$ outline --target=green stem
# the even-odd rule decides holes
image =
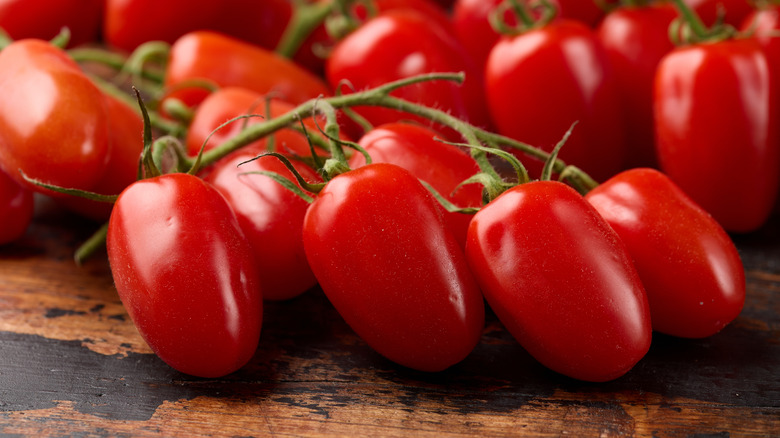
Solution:
[[[74,260],[77,265],[81,265],[99,250],[105,247],[108,229],[108,222],[106,222],[89,238],[77,248],[74,254]]]
[[[316,3],[310,4],[306,2],[297,1],[293,3],[293,14],[275,50],[279,54],[288,58],[292,58],[300,48],[306,39],[319,25],[323,23],[328,15],[333,11],[334,3],[321,1]]]

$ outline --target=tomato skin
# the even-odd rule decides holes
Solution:
[[[256,45],[270,49],[275,48],[292,14],[292,6],[288,0],[224,0],[217,2],[195,2],[179,0],[167,0],[163,3],[152,0],[106,0],[106,8],[103,26],[104,39],[112,48],[130,52],[147,41],[161,41],[173,44],[179,37],[196,30],[210,30],[227,34]]]
[[[741,31],[746,32],[753,32],[753,35],[765,52],[768,61],[773,74],[776,78],[780,78],[780,42],[776,37],[774,33],[780,28],[780,6],[768,6],[756,10],[745,18],[741,27]],[[775,79],[776,82],[780,79]]]
[[[646,296],[637,272],[619,237],[589,204],[570,187],[556,181],[537,181],[517,186],[503,193],[476,214],[470,225],[466,249],[466,256],[488,303],[508,330],[530,354],[550,369],[577,379],[597,382],[615,379],[629,371],[648,351],[651,340],[651,322]]]
[[[465,185],[454,192],[460,183],[479,172],[476,162],[463,150],[437,140],[441,136],[437,132],[420,125],[399,122],[382,125],[375,128],[362,137],[358,143],[369,153],[374,163],[380,162],[393,163],[409,171],[416,177],[429,183],[440,194],[459,207],[479,207],[482,203],[482,190],[478,184]],[[446,212],[442,207],[445,221],[462,247],[465,247],[466,232],[472,215]],[[363,154],[355,154],[349,161],[351,169],[365,165]]]
[[[561,159],[582,169],[597,180],[604,180],[622,169],[625,153],[624,135],[622,126],[620,98],[605,51],[590,28],[579,22],[562,19],[516,36],[503,38],[493,47],[486,65],[486,95],[491,115],[499,133],[550,151],[574,122],[579,121],[571,136],[560,152]],[[541,172],[542,162],[529,159],[517,152],[533,177],[538,177]]]
[[[749,0],[683,0],[690,7],[691,7],[700,18],[704,24],[710,26],[716,23],[721,12],[721,8],[725,14],[723,18],[725,23],[736,27],[740,25],[749,14],[755,9]]]
[[[743,306],[745,297],[745,272],[737,250],[729,236],[712,217],[697,205],[665,175],[656,170],[637,168],[620,173],[588,193],[586,198],[619,235],[630,253],[644,285],[648,297],[654,330],[670,335],[689,338],[701,338],[713,335],[738,316]]]
[[[625,167],[629,168],[642,166],[657,167],[655,147],[653,110],[653,87],[656,68],[662,57],[675,48],[668,36],[669,26],[678,15],[676,8],[670,4],[655,4],[644,7],[624,7],[613,10],[602,20],[597,28],[597,35],[608,55],[615,72],[614,77],[618,85],[623,104],[626,127],[626,144],[628,148]]]
[[[679,47],[669,54],[659,64],[655,81],[654,102],[658,155],[661,169],[698,204],[711,214],[728,232],[747,232],[757,229],[767,220],[778,193],[780,169],[780,146],[776,121],[778,103],[766,58],[755,40],[742,39]]]
[[[14,40],[33,38],[49,40],[58,35],[63,27],[68,27],[70,33],[69,48],[98,40],[103,13],[103,0],[0,0],[0,27]]]
[[[101,177],[109,157],[108,138],[108,118],[102,94],[72,60],[61,50],[42,40],[27,39],[14,42],[0,52],[0,113],[0,165],[12,178],[36,191],[45,191],[25,181],[19,173],[20,169],[28,176],[57,186],[90,190]],[[45,192],[57,197],[53,192]]]
[[[34,211],[34,203],[33,192],[22,186],[0,169],[0,246],[15,241],[23,235],[31,222]]]
[[[390,10],[366,22],[338,43],[326,63],[326,78],[333,89],[342,81],[349,81],[357,91],[381,85],[388,82],[421,74],[437,72],[465,72],[466,80],[460,85],[447,81],[433,81],[403,88],[392,93],[396,97],[448,111],[453,115],[479,126],[489,126],[490,122],[485,109],[482,88],[482,74],[455,37],[416,11],[406,10]],[[385,108],[375,107],[355,107],[357,111],[375,125],[413,118],[408,114]],[[431,123],[417,118],[422,123]]]
[[[207,80],[220,87],[231,86],[242,87],[264,94],[273,93],[277,97],[295,104],[320,96],[330,94],[328,87],[320,78],[289,60],[276,54],[271,51],[222,34],[210,31],[195,31],[186,34],[177,40],[171,47],[164,85],[170,89],[185,85],[189,80]],[[171,91],[167,97],[175,97],[192,106],[202,101],[208,93],[204,88],[189,88]]]
[[[92,191],[106,195],[118,195],[128,186],[137,180],[139,160],[143,149],[143,121],[140,114],[126,103],[113,96],[106,95],[105,99],[109,120],[109,136],[110,158],[106,166],[102,177],[95,185]],[[58,200],[67,208],[85,217],[103,222],[109,219],[113,204],[91,201],[77,197],[65,197]]]
[[[270,171],[281,175],[292,181],[296,181],[291,172],[275,157],[267,156],[239,166],[243,162],[253,159],[257,154],[241,151],[231,155],[217,163],[205,179],[222,193],[235,212],[242,229],[252,247],[258,269],[261,289],[265,300],[285,300],[297,296],[316,285],[317,281],[309,267],[303,247],[302,233],[303,221],[309,204],[305,201],[267,176],[246,174],[257,171]],[[321,180],[318,174],[303,164],[298,164],[296,168],[308,182],[317,182]]]
[[[138,181],[123,191],[115,205],[109,223],[107,242],[108,257],[117,291],[135,325],[146,342],[160,358],[174,368],[184,373],[202,377],[219,377],[235,371],[248,362],[257,348],[262,320],[262,297],[252,252],[233,213],[225,200],[215,188],[197,177],[186,174],[167,174],[162,176]]]
[[[454,237],[445,226],[432,197],[408,171],[389,163],[376,163],[352,170],[331,180],[310,207],[304,220],[303,237],[305,251],[311,267],[323,290],[336,309],[357,334],[379,353],[398,364],[421,371],[441,371],[465,358],[479,341],[484,323],[484,306],[483,299]]]

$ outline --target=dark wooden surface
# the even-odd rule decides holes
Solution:
[[[571,380],[544,369],[527,355],[489,312],[482,342],[465,361],[440,374],[423,374],[398,367],[377,355],[350,331],[319,290],[314,289],[294,300],[266,305],[263,334],[256,356],[243,370],[219,380],[198,379],[178,373],[157,359],[139,337],[116,295],[104,253],[78,268],[71,259],[74,248],[96,228],[44,201],[28,234],[19,242],[0,248],[0,436],[436,436],[679,436],[712,437],[743,436],[780,436],[780,217],[776,217],[760,231],[735,238],[745,264],[748,288],[746,305],[740,317],[720,333],[704,340],[684,340],[656,334],[649,354],[626,376],[605,384],[592,384]]]

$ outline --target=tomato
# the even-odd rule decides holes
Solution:
[[[114,96],[106,95],[105,100],[109,118],[109,136],[110,158],[103,172],[103,176],[95,185],[92,191],[106,195],[118,195],[128,186],[137,180],[139,159],[143,148],[143,121],[137,110]],[[113,204],[91,201],[77,197],[65,197],[58,200],[64,205],[71,210],[89,218],[100,221],[108,221]]]
[[[778,141],[777,104],[767,59],[754,39],[737,39],[679,47],[663,58],[658,67],[655,83],[654,101],[658,155],[661,169],[698,204],[711,214],[729,232],[747,232],[757,229],[767,220],[778,193],[780,169],[780,145]]]
[[[283,300],[292,298],[315,286],[317,281],[308,265],[303,247],[302,234],[303,219],[309,204],[268,176],[250,174],[250,172],[265,171],[273,172],[295,181],[290,171],[275,157],[267,156],[239,166],[239,164],[254,158],[256,154],[240,151],[217,163],[206,179],[224,195],[236,214],[240,225],[253,249],[264,300]],[[321,180],[318,174],[302,163],[295,168],[308,182],[317,182]]]
[[[455,238],[445,226],[433,198],[414,176],[394,164],[376,163],[361,167],[335,177],[325,187],[308,210],[304,220],[303,233],[304,248],[310,265],[327,297],[344,319],[365,342],[383,356],[401,365],[421,371],[437,371],[445,369],[466,357],[479,341],[484,322],[484,306],[482,297]]]
[[[168,97],[175,97],[192,106],[202,101],[208,93],[205,89],[194,86],[186,86],[189,81],[204,80],[220,87],[231,86],[244,87],[263,94],[272,93],[277,97],[295,104],[323,95],[330,95],[328,87],[321,79],[289,60],[270,51],[221,34],[209,31],[195,31],[182,36],[172,45],[164,85],[171,91]]]
[[[360,139],[359,143],[370,155],[373,162],[383,162],[396,164],[411,172],[414,176],[428,183],[449,201],[460,207],[479,207],[482,203],[482,193],[481,186],[472,184],[461,187],[456,191],[459,184],[480,171],[477,164],[465,151],[435,139],[441,135],[426,127],[408,123],[392,123],[376,127]],[[442,208],[446,223],[460,243],[464,248],[466,233],[472,215],[446,212]],[[365,159],[362,154],[355,154],[350,160],[350,167],[355,168],[365,164]]]
[[[73,47],[98,40],[103,14],[103,0],[0,0],[0,27],[14,40],[30,38],[49,40],[58,35],[64,26],[70,30],[69,46]]]
[[[493,120],[499,133],[550,151],[560,140],[574,122],[578,123],[559,156],[562,160],[579,167],[598,180],[604,180],[622,169],[626,149],[622,125],[620,97],[606,53],[591,29],[578,22],[561,19],[540,28],[536,28],[516,36],[503,38],[492,49],[486,67],[486,96]],[[543,164],[534,160],[523,160],[532,177],[538,177]],[[521,159],[526,158],[518,152]]]
[[[595,27],[603,17],[605,13],[601,6],[599,6],[596,0],[558,0],[560,7],[560,13],[562,17],[576,20],[584,23],[592,27]]]
[[[14,42],[0,52],[0,124],[0,166],[16,180],[37,190],[41,189],[24,181],[19,172],[20,169],[28,176],[56,186],[90,190],[101,177],[109,157],[108,134],[108,117],[102,93],[68,56],[65,52],[42,40],[26,39]]]
[[[627,140],[627,153],[625,167],[657,166],[655,147],[653,111],[653,87],[656,69],[660,59],[674,48],[668,34],[671,23],[678,15],[676,8],[670,4],[654,4],[646,7],[621,7],[610,12],[601,22],[597,29],[597,35],[608,55],[615,72],[615,77],[623,103]]]
[[[136,182],[123,191],[116,203],[109,222],[107,241],[109,263],[119,296],[142,337],[161,359],[180,372],[202,377],[219,377],[237,370],[249,361],[257,348],[262,320],[262,297],[252,251],[229,205],[215,188],[197,177],[187,174],[168,174]]]
[[[744,20],[754,9],[750,0],[683,0],[687,5],[693,9],[703,22],[707,25],[712,25],[717,22],[721,14],[723,14],[722,19],[725,23],[736,27],[740,25]]]
[[[34,211],[34,203],[33,192],[22,186],[0,169],[0,245],[6,244],[16,240],[24,234],[31,222]]]
[[[114,48],[130,52],[147,41],[160,41],[172,43],[185,34],[198,30],[210,30],[224,33],[256,45],[270,49],[275,48],[292,14],[292,6],[288,0],[225,0],[217,2],[195,2],[179,0],[168,0],[161,2],[150,0],[106,0],[106,10],[103,30],[105,41]]]
[[[640,278],[620,238],[588,202],[568,185],[555,181],[537,181],[515,186],[489,203],[474,216],[468,231],[466,256],[488,303],[508,330],[530,354],[550,369],[573,378],[589,381],[608,381],[624,375],[647,353],[651,340],[651,323],[647,300]]]
[[[780,43],[775,34],[780,27],[780,6],[768,6],[756,10],[746,17],[741,27],[741,31],[752,34],[763,48],[770,66],[772,73],[775,77],[780,77]]]
[[[278,99],[270,99],[270,115],[266,115],[266,96],[251,90],[238,87],[226,87],[213,92],[196,108],[187,133],[186,142],[188,153],[192,156],[196,156],[205,142],[205,150],[210,150],[238,134],[246,126],[265,122],[271,118],[280,116],[293,110],[296,106]],[[293,129],[281,129],[273,134],[277,151],[286,154],[305,156],[311,155],[309,143],[304,135]],[[244,147],[258,154],[267,151],[269,136]],[[310,135],[320,135],[316,125],[310,117],[303,121]],[[263,116],[237,120],[215,131],[222,124],[238,116],[252,114]],[[320,120],[320,127],[324,126],[324,120]]]
[[[738,316],[743,306],[745,295],[745,275],[743,266],[736,248],[728,235],[712,217],[697,205],[665,175],[654,169],[636,168],[616,175],[587,194],[586,198],[615,230],[625,244],[634,262],[647,293],[654,330],[671,335],[690,338],[700,338],[713,335]]]
[[[384,13],[366,22],[336,45],[326,63],[326,77],[333,89],[342,81],[348,81],[357,90],[371,88],[391,81],[426,73],[439,72],[466,72],[466,79],[462,85],[444,81],[428,82],[407,87],[393,92],[394,96],[424,105],[436,107],[479,126],[488,126],[489,122],[484,105],[481,84],[481,74],[457,40],[443,29],[434,25],[424,16],[411,10],[392,10]],[[356,107],[356,111],[376,125],[412,118],[407,114],[385,108],[375,107]]]

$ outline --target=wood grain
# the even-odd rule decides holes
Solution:
[[[467,359],[442,373],[428,374],[397,367],[372,351],[349,329],[316,287],[297,299],[266,305],[263,333],[256,357],[243,369],[222,379],[197,379],[174,371],[154,356],[138,335],[116,295],[104,253],[78,268],[71,259],[73,249],[97,227],[44,202],[29,233],[20,241],[0,249],[0,436],[391,436],[604,436],[780,436],[780,221],[777,217],[760,232],[734,237],[746,266],[749,293],[742,316],[716,336],[701,340],[684,340],[656,334],[649,354],[625,377],[600,385],[571,380],[544,369],[522,350],[490,312],[481,343]]]

